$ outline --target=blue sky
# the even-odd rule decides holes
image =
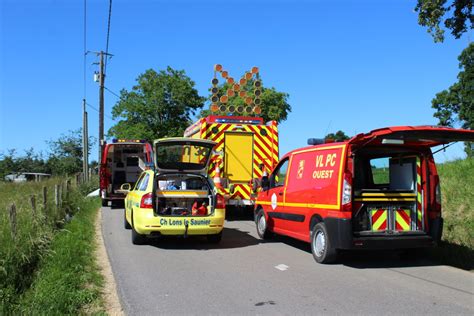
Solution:
[[[280,125],[280,154],[305,145],[308,137],[323,137],[326,133],[342,130],[350,135],[392,125],[433,125],[438,122],[432,117],[431,100],[434,95],[454,83],[459,71],[457,57],[468,44],[467,35],[456,41],[449,36],[443,44],[435,44],[426,30],[417,24],[417,15],[413,10],[416,1],[389,0],[315,1],[188,1],[114,0],[113,4],[109,52],[115,55],[108,63],[106,86],[117,93],[123,88],[131,89],[137,76],[150,68],[160,70],[168,66],[184,70],[194,80],[201,95],[207,95],[215,63],[220,63],[235,77],[239,77],[252,66],[258,66],[265,86],[289,93],[293,110],[286,121]],[[83,69],[83,1],[35,0],[1,0],[0,9],[0,153],[15,147],[21,155],[24,149],[33,147],[38,151],[47,152],[46,140],[57,139],[62,133],[82,127]],[[108,0],[88,0],[87,5],[87,49],[92,51],[105,50],[108,8]],[[98,86],[93,80],[96,56],[88,54],[86,72],[86,95],[88,103],[98,109]],[[108,117],[117,98],[105,91],[105,131],[115,123]],[[436,159],[440,161],[462,157],[462,144],[444,153],[438,154]],[[98,136],[98,113],[89,107],[89,135]],[[91,159],[97,159],[97,149],[93,149]]]

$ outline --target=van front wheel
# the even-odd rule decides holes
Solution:
[[[266,239],[270,238],[271,234],[272,233],[268,230],[268,226],[263,209],[260,209],[256,217],[256,222],[257,232],[260,238],[262,239]]]
[[[330,242],[328,234],[326,227],[324,223],[317,223],[313,228],[311,236],[311,248],[314,259],[319,263],[331,263],[335,261],[337,257],[337,253],[336,249],[332,248]]]

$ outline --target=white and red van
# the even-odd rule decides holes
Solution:
[[[153,154],[151,145],[147,142],[143,140],[114,139],[111,143],[106,143],[103,147],[99,174],[100,178],[100,194],[102,201],[102,206],[107,206],[109,201],[123,201],[127,193],[120,189],[121,185],[125,183],[129,183],[133,186],[138,179],[142,171],[149,168],[153,165]]]
[[[365,134],[359,134],[347,141],[327,144],[323,140],[311,139],[307,141],[311,146],[295,150],[283,156],[270,175],[261,179],[261,187],[256,200],[255,215],[257,231],[261,238],[266,238],[275,233],[310,242],[314,259],[320,263],[328,263],[335,260],[339,249],[401,249],[434,246],[442,236],[443,220],[441,216],[440,184],[431,148],[455,141],[474,141],[474,131],[442,127],[422,126],[417,127],[401,126],[378,129]]]

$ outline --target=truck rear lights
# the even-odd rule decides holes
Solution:
[[[225,208],[225,200],[224,198],[221,194],[217,194],[216,197],[216,208],[223,209]]]
[[[148,208],[148,209],[152,208],[152,193],[148,193],[144,195],[143,196],[140,203],[140,208]]]

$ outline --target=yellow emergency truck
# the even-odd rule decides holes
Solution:
[[[215,184],[219,191],[226,199],[226,206],[253,209],[254,203],[252,188],[252,180],[258,179],[271,170],[279,160],[278,129],[276,121],[264,122],[263,118],[259,117],[261,101],[260,97],[262,92],[261,82],[258,76],[258,68],[254,67],[243,76],[240,80],[236,81],[219,65],[214,65],[215,75],[212,81],[211,111],[212,115],[200,119],[186,129],[184,136],[199,139],[211,140],[217,143],[210,161],[209,174],[214,180]],[[227,90],[223,92],[217,88],[218,81],[217,74],[225,79]],[[229,100],[233,97],[240,97],[242,106],[231,105]],[[243,88],[248,82],[252,82],[252,92]]]

